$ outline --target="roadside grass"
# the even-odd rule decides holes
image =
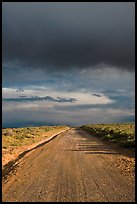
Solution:
[[[102,140],[106,140],[117,144],[121,147],[128,148],[135,148],[135,123],[118,123],[113,124],[91,124],[83,125],[79,128],[81,128],[89,133],[93,134],[92,135],[100,137]]]
[[[20,146],[29,145],[34,144],[32,143],[38,142],[44,139],[47,137],[47,133],[52,130],[53,134],[60,131],[64,130],[68,127],[66,126],[41,126],[39,127],[33,127],[15,128],[3,128],[2,131],[2,148],[6,150],[10,149],[14,149]]]

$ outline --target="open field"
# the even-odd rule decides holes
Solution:
[[[81,126],[82,129],[85,130],[95,136],[99,136],[102,140],[105,140],[116,143],[117,144],[122,147],[129,148],[134,148],[135,146],[135,123],[121,123],[117,124],[89,124]]]

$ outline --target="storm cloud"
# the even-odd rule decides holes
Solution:
[[[37,69],[56,71],[61,71],[70,70],[75,68],[78,69],[95,68],[98,66],[102,67],[107,66],[128,70],[134,70],[135,62],[135,53],[134,49],[135,39],[135,7],[133,2],[101,2],[103,3],[89,2],[85,3],[81,2],[76,3],[72,2],[60,2],[56,3],[42,2],[32,2],[34,3],[26,2],[3,2],[2,7],[2,31],[3,41],[2,45],[3,59],[3,63],[17,63],[25,69],[29,67]]]

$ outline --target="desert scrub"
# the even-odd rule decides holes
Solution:
[[[28,145],[39,141],[45,138],[45,133],[50,131],[54,131],[54,130],[58,132],[64,129],[66,129],[66,126],[40,126],[38,127],[33,127],[15,128],[6,128],[2,129],[2,148],[7,149],[19,146]]]
[[[127,148],[134,148],[135,146],[135,123],[116,123],[112,124],[90,124],[81,126],[81,128],[92,134],[92,135],[100,137],[103,140],[108,140],[108,141],[117,143],[120,146]]]

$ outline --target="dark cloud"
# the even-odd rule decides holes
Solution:
[[[11,62],[20,64],[27,69],[30,67],[54,70],[64,70],[74,68],[78,68],[95,67],[100,64],[105,65],[105,64],[128,70],[134,70],[135,53],[134,49],[135,39],[135,19],[134,2],[117,2],[81,3],[62,3],[32,2],[34,3],[26,2],[3,2],[2,13],[2,25],[3,47],[2,51],[3,53],[3,63]]]
[[[25,95],[21,95],[20,97],[16,98],[3,98],[3,101],[12,102],[26,102],[31,101],[29,102],[42,101],[51,101],[61,103],[69,103],[67,102],[71,103],[75,103],[77,100],[74,98],[64,98],[60,97],[54,98],[50,96],[42,97],[35,96],[29,97],[28,97]]]
[[[20,93],[25,92],[23,91],[25,90],[20,88],[15,91],[15,92]]]
[[[91,94],[97,97],[101,97],[101,95],[99,94]]]

